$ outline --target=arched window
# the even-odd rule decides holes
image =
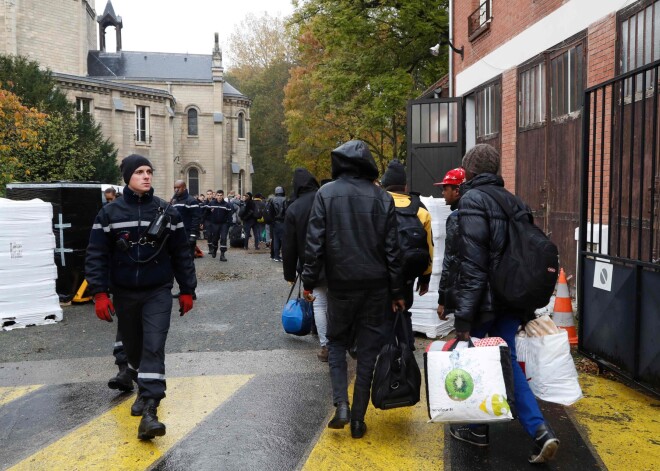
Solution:
[[[244,193],[244,177],[245,173],[244,170],[241,170],[238,175],[238,193],[241,197]]]
[[[244,139],[245,137],[245,125],[244,112],[243,114],[242,112],[238,114],[238,138],[240,139]]]
[[[195,195],[199,194],[200,183],[199,182],[199,170],[193,167],[188,170],[188,182],[187,186],[190,194]]]
[[[198,136],[198,113],[196,109],[192,108],[189,109],[187,114],[188,120],[188,136]]]

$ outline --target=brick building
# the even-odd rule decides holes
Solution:
[[[478,143],[488,143],[500,150],[502,157],[502,173],[506,187],[520,196],[531,206],[536,220],[559,246],[562,265],[570,275],[576,273],[576,234],[580,213],[580,165],[583,147],[584,92],[589,88],[660,59],[660,1],[582,0],[454,0],[450,2],[450,42],[463,53],[450,52],[449,94],[463,99],[466,150]],[[611,121],[609,110],[615,100],[608,96],[596,104],[608,106],[593,137],[603,147],[601,184],[593,188],[605,203],[589,222],[606,226],[611,206],[616,206],[610,198],[610,129]],[[639,227],[649,224],[640,218]],[[632,178],[630,192],[636,191]],[[639,188],[648,185],[639,180]],[[657,161],[657,155],[648,158]],[[635,221],[627,225],[634,228]]]
[[[115,13],[110,0],[101,15],[97,15],[94,0],[15,0],[0,3],[0,53],[25,56],[52,70],[62,89],[76,105],[79,112],[91,112],[105,134],[118,147],[118,159],[132,153],[139,153],[149,158],[155,165],[154,186],[161,196],[168,197],[174,180],[184,179],[192,193],[201,193],[209,189],[237,190],[242,193],[251,190],[253,169],[250,153],[250,99],[224,80],[222,55],[216,32],[214,45],[209,34],[209,48],[213,53],[206,55],[123,51],[121,37],[123,19]],[[116,35],[116,51],[106,51],[106,34],[107,28],[114,28]]]

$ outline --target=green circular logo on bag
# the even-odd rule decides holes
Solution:
[[[461,401],[468,399],[472,395],[474,388],[474,382],[470,374],[466,371],[462,369],[454,369],[448,373],[445,379],[445,388],[448,395],[452,400]]]

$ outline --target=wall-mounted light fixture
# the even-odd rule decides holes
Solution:
[[[458,49],[454,46],[450,40],[443,41],[441,37],[439,43],[429,49],[430,53],[434,56],[438,56],[440,52],[441,45],[445,42],[447,43],[452,50],[456,53],[460,55],[461,59],[462,60],[463,60],[464,52],[464,46],[459,49]]]

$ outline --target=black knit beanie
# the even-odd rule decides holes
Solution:
[[[387,188],[391,186],[405,186],[407,182],[406,181],[406,173],[404,165],[396,159],[390,162],[387,169],[384,173],[381,179],[381,184],[383,188]]]
[[[148,166],[153,169],[151,162],[146,158],[140,155],[136,154],[132,154],[124,158],[121,163],[120,168],[123,178],[127,185],[136,169],[144,165]]]

